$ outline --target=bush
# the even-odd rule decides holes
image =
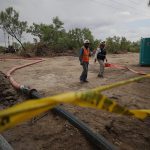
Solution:
[[[5,47],[1,46],[0,47],[0,53],[4,53],[6,49]]]

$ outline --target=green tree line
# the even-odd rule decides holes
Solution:
[[[1,11],[0,14],[0,28],[5,32],[11,36],[16,39],[22,48],[23,51],[28,51],[26,50],[30,48],[34,49],[35,45],[35,44],[31,43],[22,43],[22,41],[21,41],[23,33],[29,33],[34,36],[34,42],[36,45],[40,45],[40,47],[45,47],[49,51],[62,52],[70,50],[75,50],[79,49],[82,45],[85,39],[89,39],[91,43],[90,47],[92,51],[93,50],[97,48],[101,40],[99,39],[95,39],[90,29],[86,28],[75,28],[68,31],[64,28],[64,23],[58,18],[60,17],[55,17],[52,19],[52,23],[46,24],[42,23],[40,24],[34,23],[30,26],[29,27],[27,21],[20,21],[19,17],[19,13],[11,7],[5,9],[5,11]],[[106,38],[106,47],[108,52],[115,53],[125,52],[129,51],[134,52],[139,51],[139,41],[135,42],[132,42],[128,40],[124,37],[120,37],[114,36],[115,37],[110,37]],[[36,48],[40,51],[42,51],[42,48]],[[18,46],[16,42],[14,44]]]

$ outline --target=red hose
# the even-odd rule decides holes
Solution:
[[[27,58],[21,57],[0,57],[0,60],[15,59],[19,59],[30,60],[44,60],[38,57]]]
[[[0,60],[13,59],[17,59],[32,60],[36,60],[36,61],[29,63],[27,63],[27,64],[15,67],[14,67],[7,72],[6,74],[14,88],[19,89],[20,89],[22,85],[16,82],[12,76],[11,77],[12,73],[13,73],[17,70],[25,67],[30,66],[34,64],[39,63],[45,61],[44,59],[38,58],[28,58],[16,57],[10,58],[12,57],[0,57]],[[122,69],[127,69],[134,73],[142,75],[146,75],[147,74],[143,72],[139,72],[129,68],[125,66],[121,66],[116,64],[109,63],[105,63],[105,67],[108,67]]]
[[[108,67],[120,69],[126,69],[134,73],[141,75],[146,75],[146,73],[141,71],[136,71],[130,68],[125,66],[121,66],[116,64],[109,63],[105,63],[105,67]]]
[[[6,74],[6,75],[9,79],[13,87],[17,89],[20,89],[22,85],[16,82],[12,76],[11,77],[12,73],[13,73],[17,70],[25,67],[30,66],[34,64],[35,64],[45,61],[44,59],[38,58],[25,58],[19,57],[15,57],[13,58],[0,58],[0,60],[11,59],[17,59],[32,60],[36,60],[36,61],[29,63],[19,66],[11,68]]]

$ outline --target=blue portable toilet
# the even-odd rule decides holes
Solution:
[[[150,65],[150,38],[143,38],[141,39],[140,52],[140,65]]]

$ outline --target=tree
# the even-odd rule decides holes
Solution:
[[[69,30],[68,35],[71,49],[72,48],[79,48],[83,45],[83,41],[86,39],[90,39],[89,40],[91,44],[91,48],[93,49],[94,48],[94,44],[98,44],[97,43],[96,41],[96,43],[94,42],[94,38],[91,31],[87,28],[79,29],[81,28],[74,28],[76,29]]]
[[[21,41],[22,35],[24,31],[25,33],[27,26],[27,22],[25,21],[19,21],[19,13],[14,10],[13,7],[8,7],[10,8],[6,8],[5,11],[1,11],[0,14],[0,27],[10,35],[16,39],[20,44],[24,50],[25,50],[25,49]]]
[[[83,34],[81,29],[77,28],[71,30],[69,30],[68,34],[70,46],[71,49],[76,48],[78,48],[82,45],[83,41]]]
[[[33,23],[33,25],[29,27],[28,32],[35,36],[36,36],[39,38],[40,42],[42,42],[49,45],[50,48],[54,50],[58,50],[60,52],[64,50],[65,49],[76,49],[80,48],[83,44],[83,42],[85,39],[89,39],[91,43],[91,48],[93,49],[97,46],[98,40],[94,42],[94,38],[91,31],[87,28],[82,28],[84,29],[77,28],[70,30],[67,33],[64,28],[64,24],[58,17],[54,17],[51,24],[42,24],[44,23],[39,24]]]
[[[139,52],[140,48],[140,41],[135,41],[137,42],[129,42],[131,43],[130,46],[130,51],[133,52]]]
[[[58,39],[61,38],[62,35],[65,31],[63,25],[64,23],[61,21],[60,20],[58,17],[54,17],[52,20],[52,24],[42,24],[44,23],[39,24],[33,23],[33,25],[29,27],[29,30],[28,28],[27,32],[32,34],[33,35],[38,37],[40,41],[41,42],[45,42],[49,44],[57,43]]]
[[[120,51],[122,51],[126,52],[130,50],[130,46],[131,42],[129,41],[124,37],[122,37],[120,43]]]
[[[33,24],[33,25],[28,28],[27,31],[27,32],[32,34],[33,36],[37,36],[40,40],[41,42],[42,38],[41,27],[43,24],[39,24],[41,25],[34,23]]]
[[[53,41],[55,44],[56,46],[58,43],[58,46],[61,42],[61,45],[63,41],[66,42],[62,39],[64,39],[66,35],[66,32],[63,25],[65,24],[63,23],[57,16],[52,19],[53,24],[52,25],[54,29],[53,32]]]
[[[140,43],[139,41],[135,42],[132,42],[128,40],[124,37],[119,37],[115,36],[113,37],[109,37],[106,39],[106,43],[107,51],[111,53],[115,53],[126,52],[130,52],[128,51],[133,52],[138,52],[140,47]]]
[[[106,40],[106,46],[108,51],[112,53],[118,53],[120,50],[120,37],[116,36],[112,37],[108,37]]]
[[[52,19],[54,27],[56,31],[60,31],[64,29],[63,25],[65,24],[60,20],[58,16],[57,16]]]
[[[94,42],[92,44],[93,51],[94,50],[96,50],[99,46],[102,41],[103,40],[99,40],[98,39],[94,40]]]
[[[114,53],[115,49],[113,42],[113,38],[109,37],[106,39],[106,47],[108,52],[110,52]]]
[[[59,52],[61,52],[68,48],[68,47],[67,43],[68,44],[69,39],[63,25],[65,24],[57,17],[55,17],[52,19],[52,23],[48,24],[42,24],[44,23],[39,24],[33,23],[33,25],[29,27],[29,30],[28,28],[27,32],[32,34],[33,35],[38,37],[41,43],[47,44],[49,47],[49,48]]]

